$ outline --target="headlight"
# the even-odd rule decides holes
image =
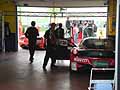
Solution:
[[[77,49],[73,49],[72,52],[74,52],[72,53],[76,55],[78,52],[78,50]]]

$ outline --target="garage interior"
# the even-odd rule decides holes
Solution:
[[[2,42],[0,46],[0,68],[1,72],[0,77],[0,89],[3,90],[62,90],[88,90],[90,76],[90,72],[70,72],[69,69],[69,61],[67,60],[64,61],[58,60],[57,64],[58,68],[51,70],[48,65],[47,67],[48,71],[44,72],[42,68],[42,64],[44,59],[45,51],[36,51],[35,54],[35,61],[33,64],[29,64],[28,57],[28,52],[27,50],[19,49],[18,42],[18,29],[17,12],[17,7],[15,6],[30,7],[50,7],[54,8],[58,7],[62,8],[66,8],[73,7],[71,8],[86,7],[108,7],[108,17],[107,15],[108,23],[107,21],[108,28],[107,26],[108,31],[107,33],[108,37],[116,38],[115,37],[115,27],[109,24],[113,24],[111,22],[115,20],[115,15],[116,9],[112,6],[116,5],[115,1],[114,0],[108,1],[110,0],[64,0],[66,1],[60,0],[11,0],[2,0],[0,1],[1,7],[0,5],[1,25],[1,37],[0,42]],[[11,33],[11,37],[7,38],[6,37],[6,41],[4,41],[4,22],[10,22]],[[9,6],[12,8],[7,8],[5,7]],[[110,28],[112,28],[112,32],[111,30]]]

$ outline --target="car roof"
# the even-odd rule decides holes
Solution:
[[[94,37],[87,37],[82,40],[91,39],[108,39],[110,38],[106,38]]]
[[[94,41],[96,39],[97,40],[101,39],[99,40],[112,40],[112,38],[106,38],[94,37],[87,37],[83,39],[82,39],[81,43],[85,41],[86,40],[92,39],[91,40],[93,39]]]

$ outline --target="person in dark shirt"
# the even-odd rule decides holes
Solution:
[[[39,36],[38,30],[35,26],[36,22],[35,24],[35,21],[32,21],[31,24],[31,26],[27,28],[26,33],[25,31],[25,35],[28,39],[29,45],[28,44],[29,48],[30,58],[29,57],[30,63],[32,63],[34,58],[33,58],[35,51],[36,46],[37,36]]]
[[[59,27],[55,30],[55,35],[57,39],[63,39],[64,37],[64,29],[62,27],[62,23],[59,23]]]
[[[43,66],[43,70],[47,71],[46,70],[46,67],[49,59],[50,57],[52,61],[51,62],[51,68],[57,67],[55,65],[56,60],[54,56],[55,52],[54,54],[55,50],[56,44],[55,29],[56,24],[55,23],[51,23],[50,26],[51,26],[45,33],[44,37],[46,40],[47,45],[46,46],[46,53],[44,59]]]
[[[70,36],[71,32],[70,29],[71,31],[71,26],[70,21],[68,16],[65,24],[67,30],[67,34],[68,32]]]

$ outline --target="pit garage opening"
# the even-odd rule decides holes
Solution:
[[[49,24],[53,22],[57,23],[55,24],[62,23],[63,25],[63,27],[65,30],[64,34],[66,39],[67,38],[72,37],[72,35],[68,33],[66,26],[66,21],[68,16],[69,17],[71,28],[73,25],[73,23],[76,23],[78,29],[80,30],[80,29],[85,27],[85,24],[89,24],[94,23],[92,24],[96,25],[95,37],[107,38],[107,12],[108,8],[106,7],[90,7],[72,8],[58,8],[40,7],[22,7],[18,6],[17,8],[18,22],[18,43],[20,47],[25,48],[28,43],[24,36],[24,32],[25,32],[27,27],[30,26],[30,22],[33,20],[36,21],[36,27],[37,27],[39,31],[40,37],[44,37],[43,36],[45,32],[49,27]],[[41,42],[39,46],[40,49],[44,49],[44,42],[42,39]],[[82,34],[79,40],[84,38],[83,31]]]

